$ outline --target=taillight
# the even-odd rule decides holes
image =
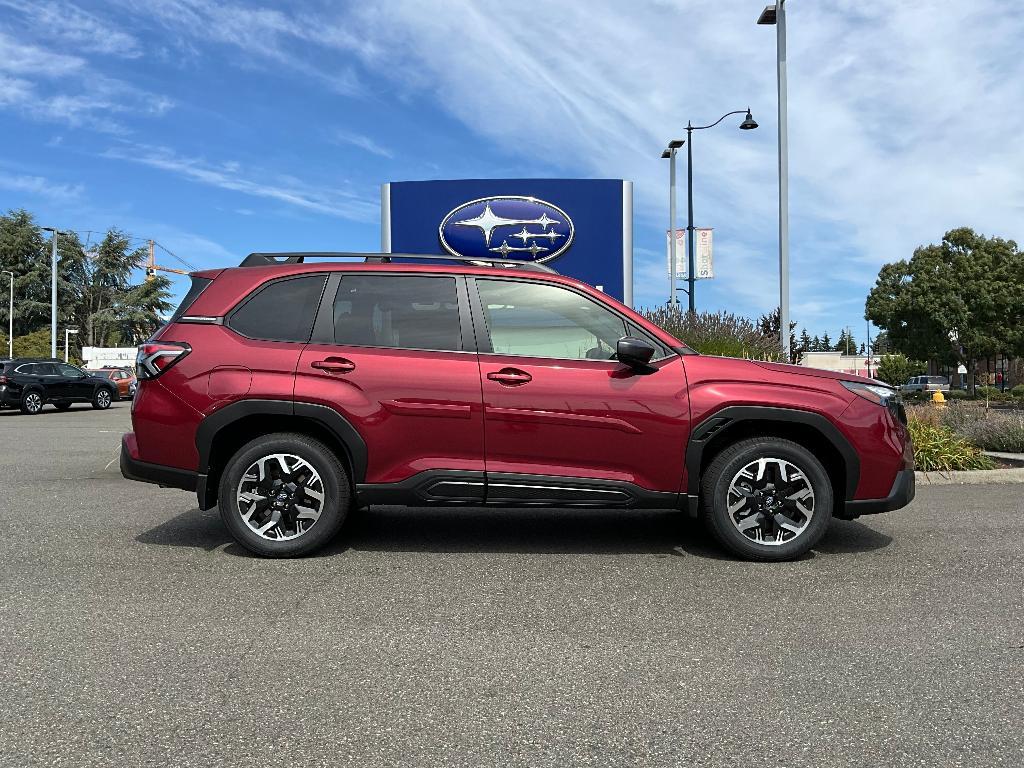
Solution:
[[[190,352],[191,348],[187,343],[179,342],[147,342],[139,346],[136,360],[137,378],[141,380],[155,379]]]
[[[0,375],[0,384],[6,384],[8,380],[6,376],[4,375]]]

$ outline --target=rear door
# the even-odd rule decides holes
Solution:
[[[330,278],[311,341],[301,354],[295,382],[295,401],[329,406],[343,415],[365,441],[367,449],[366,484],[389,484],[407,481],[423,496],[475,502],[483,498],[484,455],[482,406],[478,365],[464,277],[415,273],[336,272]]]
[[[480,358],[487,453],[488,502],[639,503],[623,495],[639,489],[667,494],[661,501],[673,504],[682,476],[690,420],[685,375],[680,357],[653,340],[658,349],[649,372],[637,372],[613,359],[619,337],[643,334],[626,319],[582,293],[568,287],[521,278],[479,278],[475,278],[475,316],[482,335]],[[623,482],[636,487],[623,490]]]

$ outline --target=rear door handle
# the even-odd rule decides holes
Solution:
[[[515,368],[505,368],[499,371],[487,373],[487,378],[491,380],[507,386],[518,386],[529,382],[533,379],[529,373]]]
[[[353,362],[344,358],[330,357],[324,360],[319,360],[312,363],[310,367],[332,373],[347,373],[353,371],[356,367]]]

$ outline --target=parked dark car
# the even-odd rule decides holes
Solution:
[[[49,403],[59,410],[67,410],[75,402],[90,403],[93,408],[102,410],[110,407],[111,403],[118,399],[118,390],[115,383],[104,377],[90,375],[77,367],[54,359],[34,359],[22,358],[8,361],[0,366],[0,403],[13,407],[19,407],[24,414],[34,415],[40,413],[44,405]]]
[[[294,556],[316,549],[337,534],[348,511],[363,505],[561,506],[677,509],[704,521],[723,546],[746,559],[779,560],[797,557],[818,542],[832,520],[903,508],[914,496],[913,452],[903,408],[894,390],[880,381],[805,367],[701,355],[615,299],[577,280],[558,275],[545,265],[492,259],[501,265],[449,264],[451,256],[397,263],[390,254],[369,255],[363,263],[306,263],[308,254],[252,254],[239,267],[194,273],[191,288],[168,323],[139,348],[136,368],[140,381],[132,415],[134,430],[122,439],[121,469],[125,477],[196,492],[200,509],[218,506],[225,525],[240,544],[266,557]]]
[[[129,368],[121,367],[106,367],[97,369],[86,369],[87,374],[109,379],[118,387],[119,396],[123,399],[130,399],[134,397],[137,387],[137,379],[134,373]]]

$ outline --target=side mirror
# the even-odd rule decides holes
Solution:
[[[656,350],[652,344],[645,340],[627,336],[619,339],[616,348],[616,357],[618,361],[631,367],[638,368],[645,367],[652,358]]]

